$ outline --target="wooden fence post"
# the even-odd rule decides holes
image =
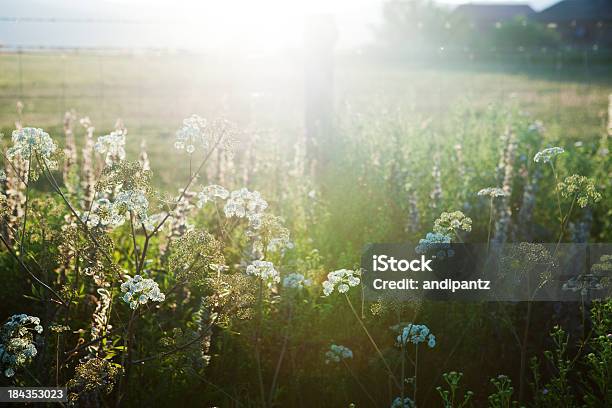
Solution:
[[[305,70],[304,75],[306,151],[306,160],[307,168],[313,175],[318,176],[322,173],[331,158],[332,151],[334,98],[333,99],[334,67],[333,57],[337,34],[334,15],[324,14],[309,16],[305,24],[304,37],[304,60]]]

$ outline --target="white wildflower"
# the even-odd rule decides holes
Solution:
[[[135,275],[133,278],[128,276],[126,281],[121,284],[121,290],[124,294],[122,298],[130,307],[132,309],[137,309],[141,305],[145,305],[148,301],[161,302],[165,300],[165,295],[161,292],[157,283],[151,279],[144,278],[140,275]]]
[[[118,193],[114,202],[113,203],[113,208],[116,213],[121,215],[124,214],[128,217],[130,212],[135,215],[139,223],[147,219],[147,212],[149,204],[144,192],[140,190],[126,190]]]
[[[194,152],[196,145],[200,145],[206,149],[209,147],[208,140],[205,136],[208,124],[206,120],[197,115],[192,115],[192,116],[183,120],[183,126],[176,133],[175,149],[184,150],[190,154]]]
[[[107,135],[99,137],[94,146],[95,151],[105,155],[105,162],[107,165],[111,165],[116,161],[121,161],[125,159],[126,155],[125,149],[126,133],[124,130],[116,130]]]
[[[272,285],[280,282],[280,276],[278,272],[274,267],[273,263],[271,262],[260,260],[255,260],[251,264],[247,266],[246,273],[250,275],[256,276],[263,280],[267,285],[269,287],[273,286]]]
[[[13,146],[7,150],[6,156],[11,159],[17,156],[27,160],[31,156],[38,156],[44,160],[48,160],[52,154],[56,151],[57,147],[48,133],[39,128],[28,128],[30,127],[16,130],[12,132],[12,136]]]
[[[330,350],[325,353],[326,361],[325,359],[326,364],[333,363],[338,363],[342,360],[347,359],[353,359],[353,352],[347,347],[340,345],[331,344]]]
[[[534,161],[538,163],[542,162],[543,163],[549,163],[556,156],[560,154],[564,153],[564,149],[560,147],[554,147],[550,148],[547,148],[537,153],[534,157]]]
[[[332,294],[334,289],[337,287],[339,293],[347,293],[350,287],[354,287],[360,284],[359,271],[348,270],[346,269],[342,269],[336,271],[330,272],[327,277],[327,280],[323,282],[323,291],[325,296],[328,296]]]
[[[224,200],[228,198],[229,194],[228,190],[221,186],[215,184],[204,187],[202,191],[197,194],[198,200],[197,204],[196,204],[198,208],[202,208],[208,201],[213,201],[217,198]]]
[[[489,187],[482,189],[476,194],[479,196],[487,196],[493,198],[508,196],[508,193],[501,188],[497,187]]]
[[[304,275],[297,273],[292,273],[288,275],[283,279],[283,287],[288,288],[303,289],[303,288],[311,285],[311,279],[305,279]]]
[[[34,357],[38,354],[34,341],[34,336],[43,333],[43,329],[39,318],[34,316],[29,316],[25,314],[18,314],[10,317],[0,329],[0,366],[5,376],[10,377],[14,376],[17,368],[23,367],[30,363]]]
[[[242,218],[246,217],[249,221],[251,228],[258,229],[261,224],[261,216],[266,208],[268,207],[268,203],[262,198],[260,193],[256,191],[250,191],[245,188],[238,190],[232,191],[224,207],[224,212],[227,218],[232,217]]]
[[[93,202],[92,205],[91,211],[83,216],[83,220],[87,222],[88,226],[93,227],[97,227],[97,226],[114,228],[122,225],[125,221],[125,216],[120,215],[114,205],[107,198],[102,198]]]

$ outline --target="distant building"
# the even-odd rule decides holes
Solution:
[[[523,4],[470,4],[459,5],[454,11],[455,15],[465,19],[476,28],[483,29],[487,29],[498,24],[511,20],[517,17],[530,17],[534,14],[534,10],[529,5]]]
[[[542,11],[533,17],[535,20],[547,25],[549,28],[557,30],[562,37],[563,41],[571,45],[586,46],[596,46],[608,48],[612,47],[612,0],[564,0]]]

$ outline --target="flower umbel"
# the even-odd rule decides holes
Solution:
[[[113,389],[117,381],[120,377],[123,371],[122,367],[107,360],[98,357],[94,357],[76,366],[74,377],[66,384],[69,392],[69,402],[74,403],[81,399],[84,401],[88,401],[101,395],[109,394]]]
[[[351,350],[347,347],[340,345],[331,344],[330,350],[325,353],[326,361],[325,359],[326,364],[333,363],[338,363],[345,359],[353,358],[353,354]]]
[[[302,289],[307,286],[311,286],[311,280],[305,278],[302,274],[298,273],[292,273],[288,275],[283,279],[283,287],[288,288]]]
[[[82,216],[83,221],[87,222],[88,226],[93,227],[108,227],[113,228],[122,225],[125,221],[125,217],[119,214],[112,202],[105,198],[101,198],[93,202],[91,207],[91,211]]]
[[[426,325],[422,325],[409,323],[409,324],[401,329],[399,334],[396,339],[398,345],[406,345],[410,343],[417,345],[421,343],[427,342],[428,346],[431,348],[435,347],[436,343],[436,339],[434,335],[430,332],[430,329]]]
[[[228,190],[223,187],[219,185],[210,185],[203,188],[201,192],[196,196],[198,197],[197,208],[202,208],[208,201],[213,201],[217,198],[224,200],[228,198],[229,194]]]
[[[565,152],[564,148],[558,147],[550,147],[552,148],[547,148],[537,153],[534,157],[534,161],[537,163],[547,163],[551,162],[554,157]]]
[[[189,154],[192,154],[199,149],[205,152],[218,146],[228,151],[231,150],[233,142],[231,136],[233,129],[232,124],[226,120],[221,120],[209,121],[197,115],[193,115],[183,120],[183,125],[176,133],[176,140],[174,146],[177,150],[183,150]]]
[[[18,156],[26,160],[32,156],[38,156],[47,161],[56,150],[57,146],[49,135],[40,128],[30,128],[28,127],[12,131],[12,140],[14,145],[8,149],[6,154],[9,159],[11,159]]]
[[[463,212],[459,211],[452,212],[443,212],[438,219],[435,220],[433,231],[439,234],[443,234],[447,235],[453,233],[457,234],[459,230],[460,231],[470,232],[472,228],[472,222],[471,218],[467,217]]]
[[[260,278],[266,283],[268,287],[271,287],[272,285],[280,282],[280,276],[278,272],[274,267],[273,263],[271,262],[260,260],[256,260],[252,262],[252,264],[247,266],[246,272],[248,275],[252,275],[256,276]]]
[[[129,305],[131,309],[137,309],[140,305],[144,305],[150,301],[161,302],[165,300],[165,295],[161,292],[157,283],[151,279],[145,279],[140,275],[136,275],[133,278],[129,276],[125,282],[121,284],[121,290],[124,294],[122,298]]]
[[[401,397],[396,397],[393,401],[390,407],[391,408],[416,408],[416,405],[412,399],[408,397],[405,397],[403,401]]]
[[[443,257],[447,256],[451,257],[454,255],[454,251],[451,248],[451,237],[447,235],[439,233],[431,232],[426,234],[425,238],[420,240],[418,245],[415,249],[416,254],[425,254],[433,252],[437,255],[434,256]]]
[[[195,150],[196,146],[201,145],[206,149],[209,147],[209,142],[205,136],[208,124],[206,120],[197,115],[192,115],[192,116],[183,120],[183,126],[176,133],[176,137],[175,148],[179,150],[185,150],[188,154],[192,154]]]
[[[479,196],[487,196],[493,198],[508,196],[508,193],[501,188],[497,187],[489,187],[482,189],[476,194]]]
[[[119,192],[113,204],[114,210],[119,214],[133,213],[139,222],[143,222],[147,217],[147,212],[149,204],[144,192],[140,190],[128,190]]]
[[[107,135],[99,137],[94,146],[95,151],[101,154],[105,155],[105,162],[107,165],[111,165],[115,162],[124,160],[126,156],[125,148],[126,136],[126,131],[122,130],[116,130]]]
[[[238,190],[232,191],[224,207],[224,212],[226,217],[248,218],[249,222],[249,226],[254,229],[258,229],[261,224],[261,218],[265,209],[268,207],[268,203],[262,198],[260,193],[256,191],[250,191],[245,188]]]
[[[582,208],[586,207],[589,203],[596,203],[601,200],[602,196],[600,192],[597,191],[594,180],[580,175],[573,175],[568,177],[562,182],[558,183],[558,188],[564,198],[575,197],[577,204]]]
[[[0,329],[0,366],[5,376],[10,377],[14,376],[18,368],[23,367],[30,363],[37,354],[37,350],[34,341],[35,335],[41,334],[43,330],[38,317],[30,316],[23,314],[18,314],[10,317],[7,321]]]
[[[323,291],[325,296],[328,296],[332,294],[336,287],[339,293],[347,293],[350,287],[354,287],[360,284],[359,271],[349,270],[345,269],[341,269],[328,273],[327,280],[323,282]]]

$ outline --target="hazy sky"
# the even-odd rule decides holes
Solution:
[[[269,50],[302,45],[304,17],[314,13],[330,13],[335,15],[339,36],[338,46],[342,48],[355,48],[372,40],[372,27],[381,23],[381,6],[387,0],[52,0],[1,0],[0,17],[25,17],[81,20],[86,19],[111,20],[143,20],[145,24],[130,24],[104,23],[88,24],[65,22],[0,21],[0,43],[8,46],[123,47],[159,47],[201,49],[231,49],[237,47],[259,50]],[[536,11],[553,4],[557,0],[503,0],[504,3],[529,3]],[[455,6],[470,1],[460,0],[439,0],[438,3]],[[478,0],[473,3],[494,3],[500,1]]]
[[[301,0],[285,0],[281,2],[273,0],[247,0],[254,5],[276,4],[280,3],[289,4],[293,7],[301,8],[305,6],[306,9],[353,9],[361,7],[375,5],[377,6],[387,0],[311,0],[307,1]],[[509,4],[507,3],[528,4],[538,10],[549,6],[561,0],[461,0],[433,0],[441,4],[455,5],[467,3],[478,3],[483,4],[487,3],[491,4],[500,3]],[[137,4],[154,3],[162,4],[167,3],[176,5],[181,3],[186,4],[198,2],[203,4],[208,3],[222,3],[218,0],[102,0],[107,2],[128,4],[129,3]],[[230,0],[225,2],[231,4],[245,3],[248,1],[242,1]]]

